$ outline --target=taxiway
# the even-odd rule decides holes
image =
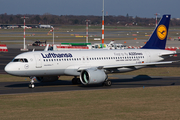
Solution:
[[[71,80],[67,81],[68,80],[60,80],[55,82],[47,83],[41,83],[35,82],[35,89],[29,89],[28,86],[29,82],[28,80],[23,82],[1,82],[0,85],[0,94],[11,94],[30,93],[42,92],[61,91],[65,91],[84,90],[89,90],[106,89],[125,88],[131,88],[140,87],[144,88],[148,87],[161,86],[180,85],[180,77],[164,77],[139,75],[140,76],[134,76],[118,75],[114,74],[109,76],[109,77],[114,79],[110,79],[112,82],[112,86],[108,87],[106,86],[102,87],[102,85],[92,85],[88,86],[80,85],[72,85]],[[15,56],[21,53],[20,49],[14,48],[10,48],[7,53],[1,53],[0,56],[1,63],[0,64],[0,74],[6,74],[6,72],[4,70],[5,65],[11,61]],[[180,66],[180,62],[177,62],[177,63],[162,65],[157,65],[160,67],[167,67]],[[180,56],[176,57],[173,57],[166,60],[180,60]],[[44,50],[41,48],[39,49],[35,49],[38,50]]]

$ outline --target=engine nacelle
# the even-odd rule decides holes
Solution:
[[[81,83],[85,85],[92,84],[97,84],[102,83],[106,80],[107,76],[103,70],[95,69],[88,69],[81,71],[80,78]]]
[[[39,82],[53,82],[58,80],[58,76],[44,76],[42,77],[36,77],[36,80]]]

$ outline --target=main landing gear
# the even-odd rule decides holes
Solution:
[[[36,78],[34,77],[30,77],[31,81],[30,80],[29,88],[34,88],[34,86],[35,88],[34,81]]]
[[[102,85],[105,86],[111,86],[112,84],[112,82],[110,80],[106,80],[105,83],[104,81]]]
[[[72,84],[74,85],[81,84],[80,78],[76,78],[78,77],[76,75],[72,80]]]
[[[102,85],[105,86],[111,86],[112,84],[113,83],[109,80],[108,79],[108,74],[105,80]]]

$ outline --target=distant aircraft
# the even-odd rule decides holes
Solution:
[[[20,27],[17,25],[9,25],[11,26],[7,26],[7,28],[12,29]]]
[[[33,46],[40,46],[42,44],[46,44],[46,40],[43,42],[42,42],[39,40],[35,41],[32,45]]]
[[[21,28],[23,28],[24,30],[24,27],[26,28],[25,29],[31,29],[33,28],[31,27],[23,26],[21,26]]]
[[[12,75],[19,76],[25,76],[30,77],[31,81],[30,80],[29,88],[33,88],[35,87],[33,83],[35,79],[41,82],[54,81],[58,80],[58,76],[65,75],[76,76],[72,80],[72,84],[82,83],[83,85],[98,84],[102,84],[107,86],[111,86],[111,82],[108,78],[108,73],[118,73],[131,71],[139,69],[144,67],[149,66],[160,64],[166,64],[175,62],[177,61],[161,61],[177,53],[175,51],[171,51],[165,50],[165,48],[167,37],[170,19],[170,15],[164,15],[147,43],[140,49],[115,49],[111,50],[105,49],[76,50],[76,51],[67,50],[57,51],[36,51],[23,53],[18,55],[9,63],[5,67],[6,72]],[[158,31],[166,31],[163,34]]]
[[[53,26],[49,25],[41,25],[39,22],[39,28],[53,28]]]

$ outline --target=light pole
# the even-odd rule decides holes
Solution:
[[[86,22],[86,43],[88,43],[88,22],[90,22],[90,20],[85,20]]]
[[[157,14],[153,14],[156,16],[156,28],[157,26],[157,16],[161,14],[155,13]]]
[[[54,44],[54,27],[52,27],[53,35],[53,46]]]
[[[103,0],[103,4],[102,17],[102,44],[104,47],[104,0]]]
[[[25,40],[25,19],[28,19],[30,17],[25,17],[25,16],[20,18],[24,19],[24,48],[20,50],[23,51],[28,51],[27,47],[26,49]]]

